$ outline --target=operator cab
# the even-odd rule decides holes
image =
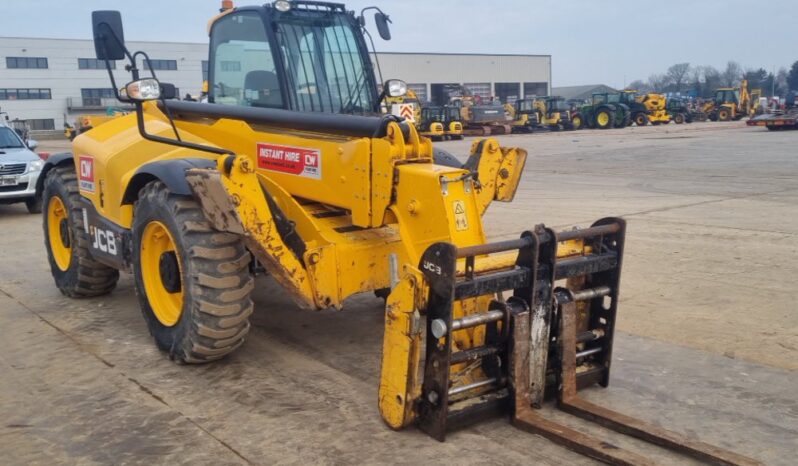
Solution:
[[[740,93],[739,90],[733,89],[717,89],[715,97],[715,104],[720,105],[726,103],[733,103],[735,104],[739,102],[739,97]]]
[[[378,112],[381,98],[375,77],[374,69],[364,37],[364,20],[340,4],[305,1],[287,1],[283,0],[261,6],[248,6],[227,10],[213,20],[210,30],[209,85],[208,101],[217,104],[328,113],[365,114]],[[391,38],[387,28],[388,18],[380,11],[374,16],[382,38]],[[398,89],[385,89],[389,93]]]

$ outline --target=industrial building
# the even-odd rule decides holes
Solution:
[[[80,114],[101,112],[118,104],[110,87],[104,63],[96,60],[93,42],[89,40],[0,37],[0,108],[15,118],[26,120],[32,130],[59,130],[65,122],[71,123]],[[443,103],[448,97],[445,90],[449,84],[461,84],[482,97],[496,96],[504,102],[512,102],[523,95],[547,95],[551,88],[551,55],[379,53],[378,57],[382,77],[404,79],[422,100]],[[181,96],[188,94],[197,95],[207,71],[208,44],[157,42],[127,42],[130,49],[147,51],[160,80],[175,84]],[[119,81],[124,81],[128,75],[118,72]],[[118,62],[113,66],[120,71],[124,63]]]

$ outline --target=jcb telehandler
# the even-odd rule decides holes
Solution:
[[[412,423],[441,441],[450,427],[491,411],[513,412],[513,423],[596,458],[619,464],[644,464],[648,459],[546,419],[538,411],[546,388],[557,394],[562,408],[620,430],[702,458],[726,464],[753,464],[750,460],[582,401],[576,389],[608,384],[625,235],[624,220],[605,217],[588,228],[557,232],[538,224],[511,241],[487,242],[481,216],[493,200],[512,201],[527,158],[524,150],[499,146],[494,139],[475,140],[465,165],[449,154],[435,155],[431,142],[400,117],[379,114],[384,96],[401,96],[407,87],[402,81],[387,80],[380,95],[362,29],[365,21],[339,4],[280,0],[269,5],[226,9],[210,22],[209,103],[170,100],[175,87],[139,73],[139,62],[149,60],[147,53],[127,51],[119,12],[97,11],[92,15],[97,59],[128,61],[132,79],[116,97],[135,106],[136,111],[77,136],[71,153],[49,158],[42,186],[45,245],[56,286],[68,297],[105,295],[115,287],[120,271],[132,271],[142,311],[158,347],[178,362],[201,363],[219,359],[244,344],[252,311],[253,269],[263,267],[302,308],[340,308],[352,294],[388,289],[378,407],[386,424],[397,430]],[[375,18],[381,38],[389,39],[388,17],[378,9]],[[219,66],[231,59],[241,63],[241,69]],[[112,87],[118,88],[109,65]]]

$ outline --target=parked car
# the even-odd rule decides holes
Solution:
[[[29,213],[41,213],[41,200],[36,195],[36,185],[44,163],[38,155],[32,151],[38,146],[36,140],[28,140],[27,145],[13,129],[0,123],[0,204],[7,204],[25,202]]]

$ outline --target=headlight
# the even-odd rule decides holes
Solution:
[[[407,85],[404,81],[395,79],[391,79],[386,82],[385,87],[387,95],[391,97],[400,97],[406,95],[407,91]]]
[[[140,101],[155,100],[160,98],[161,92],[161,86],[157,79],[148,78],[129,83],[126,87],[126,95],[131,99]]]
[[[291,9],[291,5],[289,1],[287,0],[278,0],[273,3],[274,8],[277,10],[281,12],[286,12],[290,10]]]
[[[40,171],[44,165],[44,161],[40,160],[36,160],[29,163],[29,171]]]

